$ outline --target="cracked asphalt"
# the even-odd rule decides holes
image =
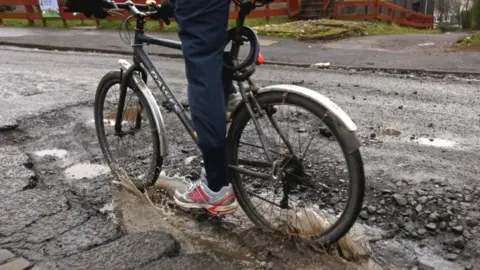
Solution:
[[[239,257],[222,259],[215,253],[188,248],[187,239],[181,239],[146,222],[143,229],[121,228],[110,206],[116,193],[104,164],[92,127],[93,111],[92,103],[98,81],[108,71],[118,69],[117,59],[129,57],[90,53],[60,52],[1,47],[0,130],[0,193],[2,200],[0,211],[0,249],[6,249],[44,269],[238,269],[255,267]],[[370,242],[372,253],[386,265],[404,269],[435,262],[449,269],[474,269],[479,264],[479,206],[480,188],[478,184],[480,139],[479,81],[475,78],[461,79],[450,76],[435,78],[416,75],[390,75],[379,72],[372,73],[349,71],[342,72],[274,66],[259,67],[254,79],[262,85],[282,83],[297,84],[320,91],[344,109],[359,127],[359,135],[362,141],[368,188],[364,212],[358,222],[380,230],[383,235]],[[180,99],[186,98],[183,61],[154,57],[164,76]],[[261,261],[278,263],[267,256]],[[200,232],[198,225],[191,228]],[[84,174],[88,167],[92,173]]]

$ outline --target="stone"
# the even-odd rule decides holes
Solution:
[[[365,220],[366,220],[370,217],[369,216],[367,212],[363,210],[363,211],[360,212],[360,217]]]
[[[33,265],[32,263],[28,261],[23,258],[18,258],[0,266],[0,270],[23,270],[27,269]]]
[[[459,249],[464,249],[465,247],[465,241],[463,237],[461,236],[459,237],[455,237],[453,240],[453,246]]]
[[[401,206],[405,206],[407,204],[407,200],[402,195],[398,194],[394,194],[393,197],[397,204],[397,205]]]
[[[415,209],[418,213],[422,211],[423,208],[422,205],[418,204],[415,208]]]
[[[465,218],[465,220],[466,223],[469,227],[473,227],[477,225],[478,223],[478,219],[475,217],[469,217],[471,216]]]
[[[427,202],[428,198],[427,196],[423,196],[419,198],[418,197],[418,202],[423,204]]]
[[[417,230],[417,232],[419,235],[423,235],[426,234],[427,230],[423,228],[421,228]]]
[[[416,190],[417,195],[420,196],[424,196],[428,194],[422,189],[417,189],[419,190]]]
[[[377,214],[382,215],[386,214],[387,212],[387,210],[383,209],[379,209],[378,211],[377,209]]]
[[[7,250],[2,249],[1,251],[0,249],[0,265],[2,264],[8,260],[14,257],[15,257],[15,255],[9,251]]]
[[[397,223],[398,227],[402,228],[405,227],[405,221],[404,223],[403,219],[399,218],[396,219],[396,225]]]
[[[473,237],[473,235],[469,232],[465,230],[463,232],[463,236],[468,239],[472,239]]]
[[[376,207],[374,206],[368,206],[367,209],[370,214],[375,212],[376,211]]]
[[[463,228],[461,225],[457,225],[459,226],[455,226],[451,228],[452,231],[457,234],[462,234],[464,229]]]
[[[429,223],[425,225],[425,227],[427,230],[434,231],[436,230],[436,224],[434,223]]]
[[[434,222],[438,222],[440,218],[437,212],[434,212],[430,214],[428,218],[430,220],[428,221]]]
[[[449,253],[444,257],[448,260],[451,261],[455,261],[457,259],[458,255],[453,253]]]

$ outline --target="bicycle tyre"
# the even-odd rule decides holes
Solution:
[[[365,180],[363,163],[359,148],[349,154],[346,150],[348,140],[356,140],[356,135],[352,132],[340,132],[340,128],[341,123],[337,121],[328,121],[323,121],[335,136],[341,147],[346,161],[349,172],[349,187],[347,205],[341,216],[337,220],[331,227],[314,238],[317,244],[324,245],[335,243],[349,231],[357,219],[362,208],[365,186]],[[268,104],[279,104],[296,105],[312,113],[321,119],[326,115],[326,109],[320,104],[311,99],[292,93],[284,96],[284,91],[263,93],[256,96],[257,101],[262,108]],[[229,164],[238,166],[238,148],[241,135],[251,117],[246,107],[243,103],[236,112],[228,132],[227,143],[228,141],[228,160]],[[269,230],[274,229],[255,209],[247,193],[243,184],[239,173],[234,171],[230,170],[230,174],[236,197],[240,205],[246,214],[253,223],[261,228]]]
[[[94,109],[94,116],[96,132],[100,147],[104,156],[111,169],[113,170],[112,166],[110,166],[114,162],[106,140],[103,117],[105,99],[109,89],[116,84],[121,84],[121,73],[118,71],[111,71],[102,77],[97,88]],[[160,155],[160,145],[158,131],[155,125],[152,109],[148,105],[147,99],[140,90],[133,90],[134,94],[138,97],[140,103],[144,109],[148,119],[150,126],[153,145],[153,152],[149,172],[141,179],[131,179],[132,181],[139,190],[143,192],[147,188],[153,185],[158,178],[162,167],[163,159]],[[129,89],[135,89],[131,84]]]

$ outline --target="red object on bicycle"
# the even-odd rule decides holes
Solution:
[[[257,59],[257,64],[260,65],[264,64],[264,58],[262,54],[260,53],[259,52]]]

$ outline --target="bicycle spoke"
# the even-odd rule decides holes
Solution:
[[[242,144],[248,146],[254,147],[259,149],[263,149],[263,147],[261,146],[248,143],[242,142],[240,140],[239,144]],[[279,152],[276,151],[272,149],[269,149],[269,151],[275,154],[281,155],[281,156],[285,156],[287,155],[283,155]]]
[[[280,137],[283,141],[287,147],[291,155],[295,156],[293,149],[290,143],[285,137],[283,133],[281,131],[277,123],[272,117],[271,115],[268,115],[268,117],[273,126],[278,133]]]
[[[257,198],[261,200],[269,203],[273,205],[277,206],[281,208],[281,206],[280,205],[275,203],[276,202],[272,202],[266,199],[255,194],[251,192],[247,192],[248,194]]]

